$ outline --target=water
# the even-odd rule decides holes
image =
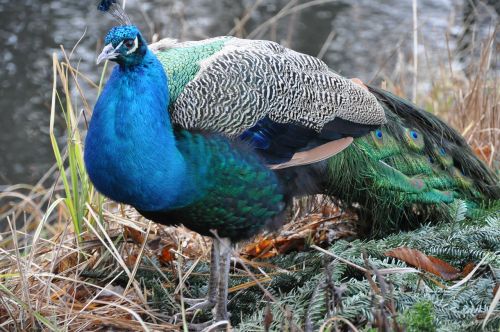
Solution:
[[[78,63],[81,71],[97,80],[99,69],[95,65],[95,58],[102,45],[101,40],[108,28],[114,24],[109,17],[99,13],[95,8],[96,1],[52,0],[0,0],[0,78],[0,184],[36,181],[54,162],[48,134],[52,68],[51,54],[62,45],[69,50],[82,38],[72,58],[74,64]],[[349,77],[359,77],[367,81],[375,77],[394,77],[396,70],[399,75],[411,75],[410,69],[403,67],[411,59],[412,43],[412,9],[410,0],[383,0],[331,1],[285,16],[275,24],[255,32],[261,23],[278,13],[290,1],[276,0],[263,0],[251,15],[244,32],[256,38],[276,40],[299,51],[317,56],[329,35],[333,32],[333,38],[322,58],[335,70]],[[155,31],[162,37],[172,37],[184,40],[206,38],[226,34],[235,26],[235,18],[241,18],[254,1],[245,0],[191,0],[185,1],[127,0],[127,12],[149,40]],[[461,25],[463,8],[462,0],[419,0],[419,55],[422,69],[418,71],[422,77],[438,63],[446,60],[448,55],[445,36],[449,33],[449,45],[453,50],[463,29]],[[497,13],[491,7],[483,6],[484,17],[480,20],[481,28],[475,32],[485,34],[497,17]],[[59,135],[63,135],[63,124],[58,120]],[[301,5],[306,1],[296,1]]]

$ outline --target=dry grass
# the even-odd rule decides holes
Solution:
[[[500,74],[498,69],[500,65],[498,37],[498,30],[494,30],[488,38],[480,43],[479,51],[475,49],[470,51],[473,60],[469,67],[459,70],[452,68],[453,57],[449,55],[448,62],[440,65],[432,74],[430,91],[420,92],[417,97],[418,103],[425,109],[436,114],[461,133],[479,156],[491,167],[499,168],[500,162]],[[384,82],[386,88],[399,95],[405,97],[406,82],[400,80],[397,84],[390,81]]]
[[[476,148],[476,152],[492,167],[494,162],[497,168],[500,161],[500,77],[497,69],[500,63],[498,55],[497,30],[488,39],[484,41],[478,61],[472,64],[468,74],[461,72],[455,73],[450,68],[447,72],[441,69],[438,82],[434,83],[432,91],[425,100],[425,104],[462,133],[470,145]],[[446,109],[446,98],[451,104],[451,108]],[[443,104],[439,105],[440,100]]]
[[[62,153],[54,136],[52,138],[57,164],[34,186],[19,185],[6,188],[0,195],[0,225],[7,224],[8,228],[0,237],[0,331],[20,331],[39,329],[59,331],[93,331],[107,327],[111,329],[168,331],[186,326],[186,321],[172,319],[150,308],[151,293],[134,279],[140,263],[146,259],[164,258],[165,263],[157,272],[164,275],[163,286],[172,290],[172,302],[189,292],[179,283],[165,275],[169,272],[184,281],[200,261],[208,262],[208,242],[200,236],[181,228],[167,228],[154,225],[140,217],[133,209],[111,203],[98,195],[93,189],[84,171],[82,157],[81,127],[83,115],[92,113],[80,82],[86,81],[88,86],[101,90],[102,83],[92,83],[71,64],[70,57],[63,51],[62,62],[54,55],[54,82],[51,121],[52,125],[56,116],[64,116],[68,130],[66,146]],[[421,103],[445,119],[461,132],[491,166],[499,162],[500,138],[500,90],[499,77],[491,72],[492,63],[497,62],[498,46],[493,35],[484,43],[480,57],[470,69],[469,73],[453,71],[447,66],[442,66],[437,74],[430,93],[419,97]],[[131,281],[125,287],[113,286],[113,279],[100,286],[79,276],[85,269],[97,269],[127,275]],[[251,36],[257,37],[281,18],[305,8],[292,0],[283,10],[252,32]],[[253,268],[255,281],[231,290],[236,291],[270,280],[273,275],[260,274],[257,263]],[[244,26],[251,13],[258,5],[258,0],[237,22],[232,32],[244,36]],[[83,105],[84,113],[76,113],[75,98]],[[404,89],[388,83],[390,89],[400,94]],[[308,6],[327,2],[319,0],[311,2]],[[249,275],[242,268],[239,275]],[[164,251],[168,247],[169,257]]]
[[[106,326],[129,330],[152,330],[167,331],[173,327],[148,308],[147,296],[135,280],[129,287],[113,287],[111,279],[104,287],[86,281],[79,277],[80,271],[90,268],[118,269],[132,278],[137,264],[131,265],[124,261],[129,257],[130,245],[123,244],[123,226],[131,224],[130,219],[118,217],[105,210],[105,219],[110,220],[105,231],[95,212],[91,210],[90,219],[85,221],[90,230],[82,234],[83,241],[78,245],[73,232],[67,227],[53,235],[46,233],[45,226],[46,217],[39,225],[33,237],[19,231],[11,230],[11,249],[1,249],[0,269],[2,304],[0,312],[2,329],[10,331],[17,330],[21,331],[40,328],[52,330],[96,330]],[[151,226],[136,222],[132,224],[141,232]],[[28,238],[24,247],[16,240]],[[138,264],[143,251],[134,250],[140,256],[135,260]],[[53,203],[58,204],[63,201],[59,199]],[[46,216],[50,216],[52,211],[47,211]]]

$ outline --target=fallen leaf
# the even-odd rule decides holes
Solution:
[[[327,245],[340,238],[347,238],[355,236],[356,224],[357,216],[349,211],[340,211],[337,206],[330,205],[322,207],[321,213],[312,213],[284,225],[278,233],[269,234],[265,236],[258,236],[250,243],[245,246],[242,250],[242,255],[251,258],[270,258],[280,254],[284,254],[293,251],[302,251],[309,244],[315,244],[321,246]]]
[[[75,288],[76,287],[66,285],[63,288],[56,292],[51,295],[51,299],[53,300],[58,299],[63,299],[68,302],[68,298],[70,298],[74,301],[83,302],[91,295],[89,291],[86,287],[82,287],[78,286]]]
[[[127,256],[125,262],[128,267],[134,267],[136,263],[138,256],[134,254],[130,254],[132,255]]]
[[[477,145],[473,147],[474,154],[487,163],[489,163],[491,159],[492,149],[490,145],[486,145],[478,146]]]
[[[142,245],[144,238],[143,234],[139,231],[131,227],[127,226],[125,226],[124,229],[124,234],[125,238],[129,238],[132,239],[133,242],[139,245]]]
[[[400,247],[389,251],[384,254],[389,257],[393,257],[402,260],[408,264],[438,276],[446,280],[454,280],[460,276],[460,271],[449,264],[438,258],[432,256],[428,256],[418,250],[405,247]]]
[[[274,246],[274,239],[260,238],[256,242],[248,244],[244,249],[244,251],[248,255],[254,257],[264,258],[270,251]]]
[[[78,253],[72,253],[62,258],[56,265],[56,273],[61,273],[77,265],[78,261]]]
[[[70,288],[67,293],[80,302],[85,302],[85,301],[91,294],[87,287],[78,287],[78,286],[75,288]]]
[[[470,262],[468,263],[467,263],[465,267],[464,267],[462,272],[461,275],[465,277],[466,276],[475,268],[475,264],[474,262]]]
[[[175,249],[173,245],[168,245],[163,247],[159,256],[158,257],[160,261],[161,262],[166,264],[171,262],[175,259],[175,255],[171,252],[171,249]]]
[[[303,238],[297,238],[293,239],[288,239],[284,241],[281,242],[278,246],[278,252],[281,254],[285,254],[294,251],[301,251],[304,249],[305,245],[305,239]]]

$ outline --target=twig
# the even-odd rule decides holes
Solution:
[[[362,252],[363,259],[367,268],[366,277],[374,293],[373,301],[377,299],[376,294],[380,295],[378,303],[378,314],[373,315],[377,318],[375,320],[380,330],[381,326],[383,331],[391,331],[389,321],[386,312],[386,306],[391,312],[395,312],[394,308],[392,308],[392,303],[390,302],[386,304],[386,299],[391,299],[388,296],[388,292],[389,288],[386,282],[384,277],[380,274],[375,266],[369,262],[368,257],[365,251]],[[372,278],[372,273],[376,276],[376,280],[378,281],[378,286]],[[376,310],[376,306],[374,306],[373,310]],[[396,323],[394,327],[398,327]],[[396,331],[400,331],[397,328]]]
[[[246,12],[242,18],[238,20],[234,27],[229,31],[227,35],[233,35],[235,34],[241,37],[243,36],[242,30],[248,21],[251,17],[252,14],[262,1],[263,0],[256,0],[252,6],[246,10]]]
[[[337,321],[341,321],[345,323],[351,328],[353,332],[359,332],[359,331],[350,321],[343,317],[339,316],[329,318],[326,322],[325,321],[322,325],[319,330],[319,332],[323,332],[331,322]]]
[[[368,270],[362,267],[343,258],[326,250],[315,245],[313,245],[310,247],[332,257],[333,257],[342,262],[363,272],[367,272]]]
[[[484,320],[482,324],[482,329],[484,330],[485,327],[488,320],[491,315],[495,310],[496,307],[500,301],[500,288],[499,286],[494,297],[488,309],[488,311]]]
[[[317,56],[318,59],[322,59],[328,50],[329,47],[335,36],[335,31],[333,30],[331,30],[325,41],[322,46]]]

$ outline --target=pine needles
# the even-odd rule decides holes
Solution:
[[[314,331],[333,317],[344,317],[356,326],[373,327],[384,330],[383,316],[389,322],[390,330],[396,330],[394,322],[411,330],[417,328],[421,330],[458,331],[474,330],[483,323],[484,316],[493,299],[500,259],[500,239],[498,234],[500,216],[493,212],[489,217],[473,222],[466,220],[425,227],[411,232],[396,234],[380,240],[346,242],[340,240],[328,249],[333,254],[371,272],[373,281],[367,282],[363,272],[337,259],[325,263],[325,256],[310,252],[275,258],[273,263],[282,268],[303,264],[303,268],[290,273],[287,278],[274,278],[269,287],[281,307],[286,306],[294,313],[293,320],[300,327],[307,321],[313,321]],[[444,259],[458,266],[463,267],[468,262],[476,262],[485,257],[482,267],[469,282],[458,287],[451,287],[453,283],[438,281],[435,277],[405,269],[406,264],[394,259],[385,257],[384,252],[391,248],[407,246]],[[258,311],[238,318],[244,321],[238,327],[243,331],[256,330],[263,320],[265,306],[261,304]],[[284,318],[279,309],[272,305],[274,320],[273,327],[278,330]],[[486,325],[486,330],[494,331],[500,322],[497,311]],[[290,292],[285,291],[291,278],[297,286]],[[257,293],[253,301],[245,300],[245,306],[259,302]],[[445,250],[459,244],[460,250]],[[398,317],[393,317],[391,307],[393,305]],[[337,320],[337,328],[346,325]],[[240,295],[246,299],[250,294]],[[239,301],[238,296],[231,301]],[[386,284],[384,293],[382,283]]]

